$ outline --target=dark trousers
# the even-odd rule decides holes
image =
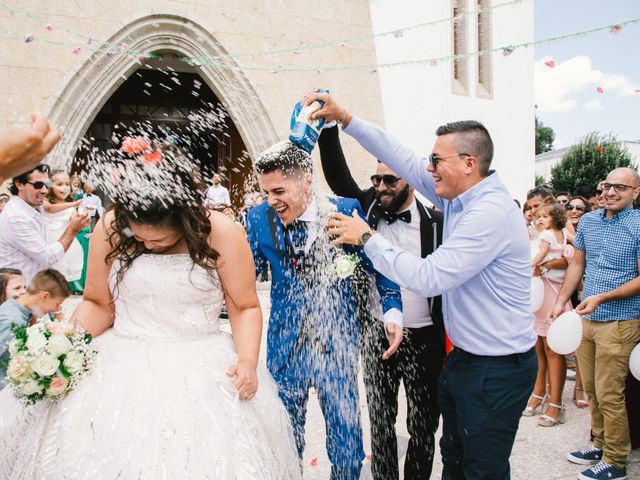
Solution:
[[[442,480],[510,480],[509,459],[522,411],[526,406],[529,395],[533,388],[537,371],[537,360],[534,347],[526,353],[494,357],[474,355],[456,348],[447,358],[438,384],[438,402],[443,418],[443,433],[440,442],[443,465]]]
[[[626,381],[625,398],[628,418],[631,443],[631,448],[634,449],[640,448],[640,381],[635,378],[631,373],[629,373]]]
[[[398,407],[398,390],[402,379],[407,395],[407,429],[410,435],[404,468],[404,479],[409,480],[427,479],[431,476],[435,446],[434,436],[437,429],[440,412],[437,405],[437,379],[442,369],[444,354],[441,338],[432,326],[413,329],[405,329],[405,337],[397,352],[390,358],[384,361],[380,357],[389,346],[382,323],[377,323],[366,334],[368,339],[363,350],[363,373],[367,396],[371,426],[372,472],[375,480],[390,480],[399,478],[397,443],[395,427]]]

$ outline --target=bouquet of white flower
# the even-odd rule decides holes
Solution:
[[[64,321],[44,320],[30,326],[12,326],[13,337],[8,344],[10,357],[7,369],[7,377],[16,397],[26,404],[33,404],[45,398],[56,398],[64,395],[74,388],[82,375],[89,371],[96,352],[88,346],[92,339],[91,335],[85,332],[79,324],[72,324]]]

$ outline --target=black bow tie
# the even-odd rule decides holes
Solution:
[[[411,223],[411,212],[409,210],[399,213],[388,213],[384,211],[382,213],[383,219],[384,217],[388,224],[392,224],[398,220],[401,220],[407,223]]]

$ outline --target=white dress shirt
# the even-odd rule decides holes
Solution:
[[[101,218],[104,213],[104,209],[100,197],[94,194],[85,194],[82,200],[81,206],[87,209],[87,211],[91,217],[95,217],[97,213]],[[92,206],[94,208],[88,208]]]
[[[313,244],[318,236],[318,228],[319,228],[317,220],[318,209],[315,197],[305,211],[297,220],[307,222],[307,237],[305,245],[305,254],[308,254]],[[396,308],[392,308],[382,314],[382,320],[385,326],[390,322],[397,324],[402,328],[403,326],[403,312]],[[379,308],[374,308],[374,312],[382,312],[380,296],[378,295],[373,296],[379,304]],[[404,296],[403,298],[403,309],[404,307]],[[291,232],[289,232],[290,238],[291,240]],[[378,314],[376,318],[381,318]]]
[[[409,208],[403,211],[408,210],[411,214],[411,219],[410,224],[399,219],[390,225],[382,216],[378,225],[377,230],[380,235],[394,245],[418,257],[422,256],[420,224],[420,214],[414,197],[414,199]],[[405,328],[418,328],[433,325],[433,321],[431,317],[430,310],[429,299],[405,288],[401,288],[401,293],[403,309],[403,323]]]
[[[49,244],[45,241],[45,230],[41,212],[28,204],[17,196],[13,196],[6,205],[0,217],[0,268],[16,268],[22,271],[27,285],[36,274],[42,270],[50,267],[60,260],[65,254],[64,248],[60,242],[56,242]]]
[[[207,190],[205,194],[205,201],[215,204],[222,204],[231,205],[229,192],[227,188],[221,185],[211,185]]]

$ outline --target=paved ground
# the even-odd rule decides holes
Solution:
[[[589,428],[589,416],[588,409],[577,409],[572,401],[573,381],[567,381],[563,397],[563,401],[567,407],[567,423],[551,428],[537,427],[535,418],[522,417],[511,458],[512,478],[516,480],[573,480],[584,467],[569,463],[565,458],[567,452],[581,448],[588,444]],[[317,399],[312,393],[309,402],[306,433],[306,448],[304,460],[305,469],[304,478],[310,480],[325,480],[329,478],[330,467],[325,448],[325,426]],[[399,413],[396,428],[398,436],[399,454],[402,463],[408,438],[406,427],[406,402],[403,390],[401,388]],[[360,394],[366,454],[370,452],[369,422],[363,384],[360,376]],[[258,288],[264,314],[265,322],[264,333],[270,308],[268,290],[269,284],[261,283]],[[640,479],[640,463],[634,463],[628,466],[628,479]],[[440,478],[442,467],[440,460],[439,448],[437,448],[432,479]],[[69,313],[81,298],[73,296],[65,305],[64,311]],[[361,478],[371,479],[370,468],[366,461]],[[262,352],[264,357],[264,334]],[[439,431],[435,438],[441,437]]]

